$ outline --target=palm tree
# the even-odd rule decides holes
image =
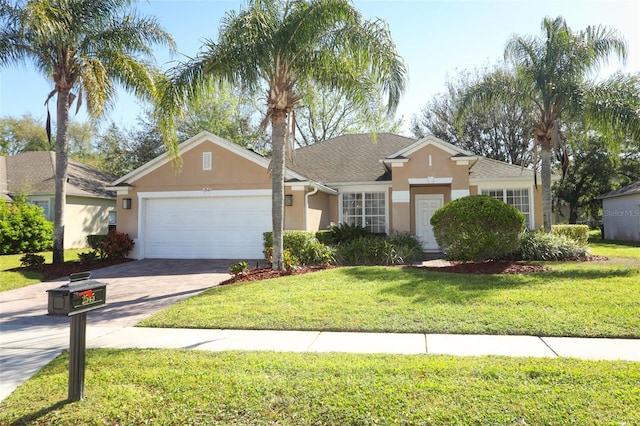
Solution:
[[[167,45],[173,49],[174,41],[153,18],[140,17],[129,7],[135,0],[17,0],[11,4],[7,1],[0,1],[0,66],[30,62],[53,83],[54,87],[47,97],[46,102],[56,95],[56,172],[55,183],[53,263],[63,263],[66,186],[68,151],[69,109],[76,100],[76,113],[84,99],[89,116],[93,119],[98,119],[115,98],[115,82],[142,98],[151,98],[155,91],[155,80],[158,74],[151,65],[152,53],[151,46],[156,44]]]
[[[563,142],[563,123],[573,120],[585,121],[587,129],[622,132],[635,139],[640,136],[640,112],[637,106],[637,100],[640,90],[637,76],[618,75],[598,84],[592,80],[599,68],[613,54],[624,60],[626,56],[626,42],[614,31],[603,26],[589,27],[584,31],[572,32],[562,17],[554,19],[544,18],[542,25],[543,36],[514,36],[507,44],[504,58],[513,64],[517,83],[511,86],[502,86],[489,81],[482,82],[468,91],[462,99],[458,117],[462,118],[473,105],[488,105],[498,99],[507,100],[515,98],[533,106],[535,117],[532,128],[535,141],[534,156],[540,151],[540,165],[544,227],[545,232],[551,231],[551,150],[561,147]]]
[[[207,41],[198,57],[179,65],[170,71],[168,84],[162,91],[163,97],[159,104],[159,122],[164,134],[169,152],[176,154],[174,119],[189,100],[201,96],[209,82],[224,82],[239,86],[250,91],[265,90],[266,108],[263,125],[272,124],[272,154],[271,165],[272,183],[273,269],[282,269],[282,247],[285,153],[288,146],[293,143],[292,130],[295,110],[303,96],[301,92],[305,84],[312,82],[324,88],[340,90],[346,98],[362,105],[369,99],[385,94],[388,112],[394,111],[405,88],[405,65],[397,53],[386,23],[380,20],[365,21],[349,0],[250,0],[246,8],[236,12],[229,12],[222,21],[217,42]]]

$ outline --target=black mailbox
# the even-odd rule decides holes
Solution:
[[[90,311],[98,308],[105,304],[106,300],[106,283],[102,283],[94,280],[89,279],[90,273],[82,273],[70,275],[70,283],[54,289],[47,290],[48,296],[48,315],[55,316],[70,316]]]

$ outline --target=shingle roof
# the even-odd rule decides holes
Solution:
[[[0,197],[6,201],[11,201],[11,197],[8,194],[7,178],[6,167],[6,160],[4,156],[0,156]]]
[[[4,158],[6,165],[7,192],[12,194],[27,189],[31,195],[55,194],[55,153],[46,151],[41,152],[26,152]],[[67,195],[103,198],[115,198],[115,192],[105,190],[106,186],[115,179],[115,176],[99,170],[85,164],[69,159],[68,174]]]
[[[341,136],[305,147],[297,149],[292,162],[287,160],[287,167],[315,181],[326,183],[349,182],[365,182],[390,180],[390,174],[381,160],[416,142],[414,139],[388,133],[380,133],[373,136],[368,133]]]
[[[533,171],[530,169],[497,160],[484,157],[479,157],[478,161],[473,164],[470,170],[470,179],[486,179],[527,178],[533,179]]]
[[[619,189],[597,197],[598,199],[602,199],[629,195],[636,194],[640,194],[640,181],[634,183]]]

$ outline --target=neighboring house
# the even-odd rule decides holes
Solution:
[[[613,240],[632,241],[640,241],[640,181],[627,186],[597,197],[603,201],[603,216],[604,238]]]
[[[532,229],[542,226],[541,192],[534,188],[533,171],[505,163],[480,157],[433,137],[417,140],[387,133],[375,135],[364,134],[343,136],[298,149],[287,166],[285,188],[285,229],[316,231],[338,223],[361,224],[375,232],[408,232],[420,236],[426,250],[438,250],[429,221],[435,209],[454,199],[471,194],[485,194],[498,198],[519,208],[525,215],[527,226]],[[118,230],[129,234],[136,242],[132,256],[136,258],[210,258],[249,259],[262,258],[262,233],[271,230],[271,179],[268,159],[207,132],[203,132],[180,144],[179,150],[184,165],[178,171],[165,153],[114,182],[110,188],[118,193]]]
[[[69,160],[68,168],[64,242],[64,248],[87,248],[86,236],[92,234],[106,234],[110,222],[115,223],[116,192],[106,190],[106,186],[114,180],[114,176],[73,160]],[[5,157],[0,156],[0,192],[5,200],[9,201],[18,194],[25,194],[30,202],[41,207],[47,220],[53,221],[55,186],[55,152],[44,151],[38,152],[33,151]]]

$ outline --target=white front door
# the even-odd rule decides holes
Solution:
[[[430,223],[431,218],[435,211],[444,205],[444,195],[416,195],[415,200],[415,211],[416,233],[417,236],[422,242],[424,250],[429,251],[436,251],[440,249],[435,239],[432,227]]]

